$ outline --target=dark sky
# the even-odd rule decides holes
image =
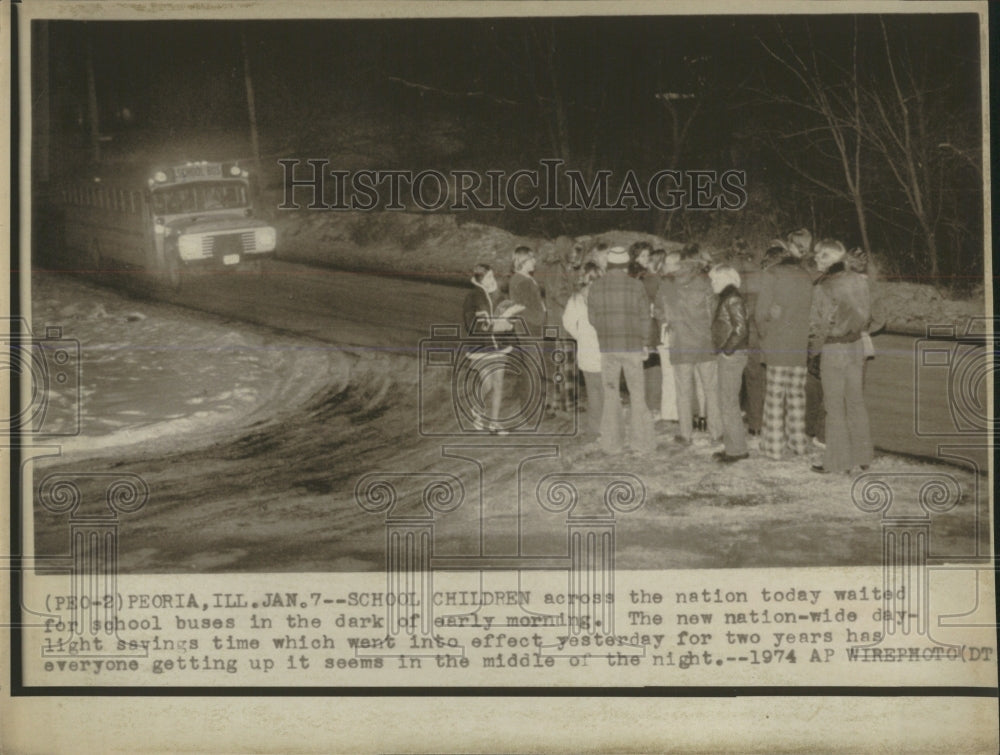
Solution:
[[[539,32],[559,72],[559,91],[572,102],[591,102],[605,86],[613,99],[633,108],[657,87],[680,88],[691,85],[685,62],[704,56],[716,80],[732,86],[751,79],[765,61],[759,39],[775,41],[780,32],[799,42],[808,36],[802,17],[654,17],[578,18],[531,21],[514,19],[456,20],[411,19],[241,22],[51,22],[52,91],[64,99],[63,108],[71,110],[85,92],[83,59],[88,34],[91,38],[102,115],[127,106],[138,119],[188,118],[192,99],[212,97],[208,107],[219,126],[235,125],[245,118],[239,32],[246,34],[265,116],[272,90],[301,91],[301,97],[336,97],[348,92],[357,102],[376,102],[394,97],[391,76],[451,91],[478,92],[520,102],[530,98],[530,67],[522,44]],[[979,69],[977,19],[974,15],[916,16],[886,17],[891,31],[912,46],[916,54],[927,56],[960,87],[966,82],[974,92],[978,83],[969,76]],[[833,60],[848,50],[856,17],[810,16],[812,50]],[[862,47],[875,55],[878,17],[869,15],[857,20],[863,37]],[[546,69],[535,66],[539,85],[548,85]]]
[[[906,103],[926,112],[918,162],[934,171],[925,181],[939,193],[941,229],[975,261],[982,174],[977,172],[981,139],[979,18],[976,14],[865,15],[667,16],[531,19],[445,19],[116,22],[33,22],[35,40],[48,36],[48,81],[36,76],[32,102],[50,107],[46,139],[38,132],[44,119],[36,118],[34,149],[48,149],[50,177],[80,172],[94,156],[87,106],[87,61],[92,59],[99,116],[101,161],[149,162],[158,147],[183,150],[187,160],[251,157],[242,39],[246,41],[256,103],[263,183],[281,185],[278,157],[327,158],[340,168],[515,169],[536,166],[540,158],[558,157],[579,170],[741,169],[771,196],[755,212],[760,221],[774,226],[807,216],[817,226],[856,232],[853,203],[837,188],[845,178],[829,132],[805,104],[800,80],[768,54],[768,48],[820,71],[825,95],[845,98],[853,67],[866,88],[892,100],[892,72],[923,99]],[[865,187],[878,243],[909,249],[920,244],[906,196],[871,143],[865,145]],[[688,131],[678,140],[673,128],[694,112]],[[802,176],[803,169],[835,189],[830,191]],[[649,218],[638,215],[621,223],[648,224]],[[889,69],[885,33],[895,68]]]

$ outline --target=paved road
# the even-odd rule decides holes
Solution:
[[[249,274],[206,274],[187,280],[181,292],[164,297],[172,302],[334,343],[405,353],[416,353],[420,339],[427,337],[433,324],[457,322],[465,289],[435,282],[386,277],[317,268],[273,260],[260,278]],[[986,433],[975,428],[977,417],[986,416],[985,394],[988,375],[984,372],[984,347],[941,341],[928,344],[910,336],[882,335],[874,338],[878,357],[869,364],[866,380],[866,394],[876,446],[885,450],[933,458],[956,454],[973,459],[985,471],[987,462]],[[942,445],[967,448],[940,449]]]
[[[442,440],[416,434],[412,382],[394,373],[401,359],[351,359],[306,401],[270,401],[267,414],[242,418],[207,441],[192,444],[179,433],[159,440],[51,463],[50,472],[81,476],[83,500],[103,500],[102,474],[130,470],[141,475],[153,493],[142,515],[121,523],[118,564],[124,572],[229,571],[348,571],[385,569],[385,519],[359,506],[353,494],[362,474],[449,469],[469,492],[469,504],[441,519],[434,550],[454,555],[530,553],[562,555],[566,546],[565,522],[528,504],[532,494],[513,474],[514,466],[539,479],[573,470],[639,473],[648,494],[647,506],[616,524],[616,563],[634,569],[771,567],[876,564],[882,556],[881,528],[851,501],[852,480],[839,475],[812,476],[801,459],[737,466],[723,476],[712,463],[707,438],[684,450],[662,437],[663,464],[653,465],[628,453],[609,459],[578,439],[557,443],[558,454],[523,458],[533,446],[522,437],[470,443],[484,448],[470,461],[468,446],[443,457]],[[249,321],[288,332],[292,348],[314,349],[316,341],[413,355],[432,324],[456,322],[465,289],[433,283],[330,271],[278,262],[260,279],[250,275],[202,276],[168,301],[212,312],[234,324]],[[933,425],[952,419],[944,399],[948,369],[934,369],[920,379],[921,413],[914,415],[913,338],[879,341],[880,354],[870,372],[869,390],[877,441],[883,447],[924,454],[936,452],[935,439],[914,435],[914,416]],[[959,470],[949,469],[969,496],[935,531],[935,552],[949,554],[982,553],[988,544],[986,487]],[[879,461],[880,473],[906,477],[893,483],[902,500],[917,498],[929,467],[892,457]],[[35,552],[60,554],[66,547],[66,519],[35,508]],[[195,310],[171,313],[161,306],[155,336],[183,344],[185,326],[205,338]],[[439,385],[427,407],[432,424],[451,420],[445,385]],[[423,476],[398,481],[398,501],[423,501]],[[187,381],[166,379],[163,387],[188,400],[200,376]],[[171,375],[203,368],[190,353]],[[295,365],[282,374],[291,387],[304,383]],[[105,361],[92,364],[98,374],[110,364]]]
[[[983,428],[988,412],[986,401],[987,384],[993,377],[986,369],[985,346],[945,341],[928,341],[907,336],[883,335],[874,338],[877,357],[870,362],[866,378],[866,397],[875,445],[889,450],[934,458],[964,457],[972,460],[985,472],[988,463],[987,434]]]

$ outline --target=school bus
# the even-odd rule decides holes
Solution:
[[[265,221],[254,217],[248,171],[237,162],[216,162],[200,161],[154,168],[142,179],[134,171],[117,170],[63,185],[59,192],[67,248],[82,253],[88,267],[96,270],[137,269],[150,271],[174,290],[181,288],[185,271],[197,267],[260,269],[261,260],[274,255],[277,231]]]

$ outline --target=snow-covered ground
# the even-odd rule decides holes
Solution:
[[[658,450],[654,457],[607,456],[578,437],[441,438],[421,436],[417,408],[422,405],[433,421],[447,421],[451,410],[446,383],[427,386],[419,402],[416,350],[397,347],[412,336],[397,323],[384,327],[386,349],[343,347],[330,339],[378,336],[370,320],[352,330],[331,317],[329,298],[295,302],[294,319],[324,336],[319,340],[123,294],[73,278],[36,273],[33,282],[34,326],[61,325],[65,337],[79,339],[82,353],[82,433],[64,443],[61,457],[45,460],[48,467],[67,474],[122,470],[142,475],[151,489],[148,506],[121,521],[120,566],[126,572],[361,570],[383,568],[385,542],[384,519],[360,508],[354,486],[369,472],[417,474],[399,484],[399,501],[420,500],[424,473],[443,470],[463,478],[467,502],[436,525],[436,553],[469,553],[484,535],[498,538],[495,553],[516,548],[519,535],[526,553],[558,553],[566,544],[565,520],[539,512],[533,481],[549,474],[637,475],[645,489],[645,505],[618,518],[618,562],[622,568],[666,568],[862,564],[881,560],[882,519],[859,508],[855,477],[811,474],[808,457],[771,462],[753,450],[750,460],[723,467],[710,458],[714,448],[704,434],[689,449],[674,444],[675,424],[657,423]],[[988,539],[988,488],[986,479],[963,469],[880,455],[868,473],[888,485],[897,501],[920,501],[929,479],[954,480],[955,506],[934,519],[935,554],[967,556]],[[35,510],[36,552],[61,552],[65,546],[66,520]],[[443,456],[443,444],[482,444],[482,487],[476,465]],[[457,311],[455,290],[428,290],[422,306],[440,313]],[[268,319],[267,296],[286,306],[278,279],[259,284],[258,322]],[[557,456],[527,463],[520,490],[515,475],[522,457],[537,445],[557,448]],[[600,482],[582,482],[580,496],[601,497]],[[311,283],[298,278],[284,284],[313,297]],[[545,429],[564,433],[571,420],[560,416]],[[407,300],[386,300],[405,309]],[[339,284],[357,288],[354,279]]]
[[[64,457],[76,459],[126,448],[169,448],[180,442],[196,448],[239,426],[272,416],[281,408],[301,403],[329,381],[332,374],[349,371],[349,360],[342,352],[314,343],[306,343],[240,322],[231,322],[151,300],[129,298],[116,291],[64,276],[36,275],[32,288],[33,333],[42,333],[47,325],[61,326],[65,338],[78,340],[81,346],[79,398],[81,434],[60,440]],[[53,400],[66,401],[66,393],[53,383]]]

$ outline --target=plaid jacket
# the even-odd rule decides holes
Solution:
[[[588,312],[590,321],[597,332],[600,350],[604,352],[640,352],[647,344],[650,322],[650,303],[642,282],[629,276],[625,269],[610,268],[605,276],[592,282],[588,296]]]

